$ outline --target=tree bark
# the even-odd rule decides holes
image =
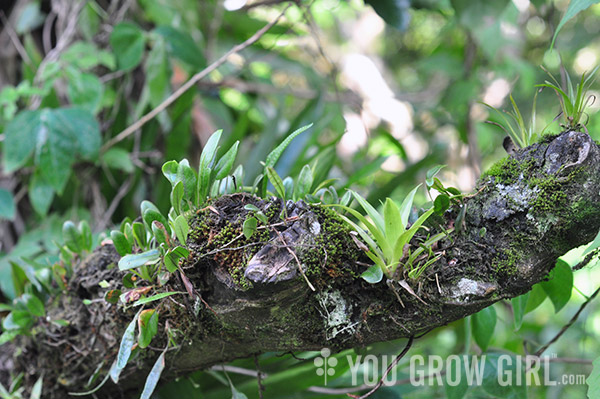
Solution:
[[[441,257],[415,281],[400,272],[396,280],[370,284],[359,277],[369,263],[350,231],[330,208],[290,202],[284,205],[279,199],[262,200],[242,193],[218,198],[190,220],[191,230],[187,245],[191,253],[179,272],[172,274],[168,282],[152,292],[171,291],[185,292],[146,305],[159,311],[160,327],[149,349],[135,351],[117,385],[110,380],[96,393],[96,397],[128,397],[139,391],[156,358],[167,343],[166,323],[176,344],[167,351],[163,382],[195,370],[268,351],[338,350],[421,334],[474,313],[498,301],[523,294],[545,278],[561,254],[592,240],[600,227],[600,147],[585,133],[568,131],[521,150],[494,165],[478,182],[477,192],[439,217],[430,219],[430,233],[454,226],[454,231],[434,249]],[[124,310],[122,305],[111,305],[102,299],[107,289],[122,288],[122,273],[115,266],[120,257],[108,242],[77,266],[66,291],[47,304],[48,317],[40,321],[32,337],[22,337],[0,348],[0,380],[6,386],[12,376],[24,371],[24,383],[30,388],[40,375],[44,375],[44,397],[56,398],[91,389],[86,383],[95,372],[101,381],[115,359],[123,332],[139,308]],[[258,206],[269,219],[269,225],[263,225],[247,240],[241,233],[242,224],[250,212],[243,207],[249,203]],[[48,320],[67,319],[69,326],[60,328]]]

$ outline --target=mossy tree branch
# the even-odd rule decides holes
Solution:
[[[219,198],[192,219],[188,247],[192,253],[183,268],[162,289],[188,292],[152,304],[160,312],[161,328],[168,322],[179,346],[168,351],[164,380],[216,364],[269,351],[316,350],[326,346],[336,350],[417,335],[469,315],[500,300],[521,295],[547,276],[559,255],[592,240],[600,227],[600,149],[586,133],[566,132],[522,150],[495,165],[479,181],[477,194],[464,201],[465,217],[456,223],[460,208],[453,208],[430,227],[455,227],[455,232],[436,249],[443,255],[416,281],[404,281],[415,294],[396,282],[370,285],[357,276],[365,269],[364,255],[347,229],[331,210],[298,202],[285,204],[278,200],[263,200],[240,194]],[[69,320],[69,327],[60,327],[43,321],[34,338],[24,338],[1,348],[0,364],[4,364],[0,380],[6,384],[10,372],[24,371],[26,383],[31,384],[44,372],[45,397],[64,397],[67,391],[83,391],[91,374],[103,363],[100,373],[103,377],[117,354],[120,337],[136,310],[124,310],[101,300],[106,290],[97,284],[106,279],[112,288],[121,287],[122,273],[114,265],[119,258],[111,244],[99,248],[78,266],[67,291],[50,305],[49,318]],[[159,352],[145,349],[130,362],[118,386],[109,381],[97,394],[98,398],[138,391]],[[241,225],[249,212],[243,206],[249,203],[256,205],[271,219],[248,239],[241,235]],[[159,334],[151,346],[158,348],[165,347],[167,334]],[[316,291],[311,290],[303,275],[310,280]],[[193,288],[186,288],[183,280],[189,280]],[[83,305],[83,299],[93,300],[91,305]]]

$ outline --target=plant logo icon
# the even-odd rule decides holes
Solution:
[[[331,350],[328,348],[323,348],[320,352],[321,356],[314,358],[314,364],[317,368],[316,372],[318,376],[324,376],[324,385],[327,385],[327,376],[333,376],[335,373],[334,367],[337,365],[338,361],[336,358],[329,358],[331,354]]]

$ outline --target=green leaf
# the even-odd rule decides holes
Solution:
[[[571,296],[573,285],[573,273],[571,268],[568,263],[561,259],[558,259],[555,268],[550,273],[551,277],[549,281],[545,281],[540,284],[544,291],[553,303],[556,314],[567,304]]]
[[[371,5],[377,14],[389,25],[401,31],[405,31],[408,27],[411,18],[410,9],[410,1],[396,0],[365,0],[365,3]]]
[[[402,220],[399,207],[396,204],[392,199],[388,197],[384,204],[384,210],[385,232],[387,240],[391,243],[395,243],[400,235],[404,232],[404,228],[402,226]]]
[[[177,238],[181,245],[186,245],[189,230],[189,226],[186,217],[183,215],[179,215],[174,221],[174,230]]]
[[[124,234],[117,230],[113,230],[111,233],[111,239],[115,248],[119,254],[119,255],[124,256],[132,252],[132,247],[130,243]]]
[[[155,301],[174,295],[181,294],[185,293],[184,292],[176,291],[171,291],[169,292],[165,292],[153,295],[153,296],[142,298],[133,303],[134,304],[130,305],[134,307],[142,305]]]
[[[15,216],[16,208],[13,195],[10,191],[2,188],[0,188],[0,219],[13,220]]]
[[[150,343],[152,339],[156,334],[158,330],[158,312],[154,309],[144,309],[140,314],[138,318],[138,344],[141,349],[146,348]]]
[[[523,316],[525,315],[530,293],[527,293],[511,299],[511,305],[512,303],[514,322],[516,332],[521,328]]]
[[[23,302],[30,314],[37,317],[41,317],[45,316],[45,309],[44,305],[40,299],[37,296],[30,294],[25,293],[18,299]]]
[[[429,187],[433,186],[434,182],[434,178],[440,170],[446,166],[447,165],[438,165],[428,170],[426,174],[426,185]]]
[[[82,252],[83,248],[83,239],[75,225],[72,221],[65,221],[62,227],[63,238],[67,247],[73,252],[78,253]]]
[[[148,209],[142,214],[143,216],[143,220],[147,227],[151,229],[152,223],[155,221],[159,222],[162,226],[168,226],[168,222],[166,218],[158,211],[154,209]]]
[[[216,173],[214,178],[218,180],[225,178],[230,172],[237,156],[239,141],[236,141],[233,145],[219,160],[215,168]]]
[[[600,231],[599,231],[592,243],[588,246],[582,254],[581,256],[584,257],[596,249],[600,247]]]
[[[595,399],[600,397],[600,356],[592,362],[593,367],[591,372],[589,376],[586,380],[586,384],[588,385],[587,399]]]
[[[159,36],[159,40],[154,41],[151,49],[146,58],[144,65],[146,76],[147,87],[149,94],[149,102],[154,107],[158,106],[171,92],[170,80],[172,73],[167,55],[166,46],[165,42]],[[169,116],[163,112],[160,116],[162,118]],[[159,117],[159,121],[163,122]]]
[[[159,245],[162,244],[168,245],[168,234],[166,231],[165,227],[159,222],[155,220],[152,223],[152,233],[154,237],[154,238]]]
[[[179,261],[181,258],[185,258],[189,256],[189,251],[181,246],[178,246],[169,250],[166,254],[164,258],[165,265],[168,271],[171,273],[175,272],[177,270]]]
[[[159,249],[151,249],[151,250],[137,254],[130,254],[123,257],[119,260],[118,264],[119,270],[126,270],[149,264],[153,264],[160,260],[160,253]]]
[[[526,314],[536,309],[540,305],[542,304],[547,297],[547,295],[539,283],[534,285],[533,285],[532,289],[529,293],[527,303],[525,309],[525,314]]]
[[[7,124],[4,132],[6,137],[3,148],[5,172],[9,173],[23,166],[34,153],[34,164],[39,167],[40,176],[57,192],[61,193],[71,173],[71,166],[75,160],[76,155],[81,155],[84,159],[95,160],[97,156],[101,142],[99,126],[93,115],[88,111],[77,108],[62,108],[58,109],[45,109],[34,111],[23,111]]]
[[[469,386],[466,372],[466,368],[469,367],[469,370],[473,370],[476,364],[473,364],[475,357],[461,356],[457,365],[455,361],[447,362],[446,376],[444,379],[444,383],[446,395],[446,399],[462,399],[466,394],[469,389]],[[464,364],[466,360],[467,364]],[[458,369],[455,367],[458,366]]]
[[[122,337],[116,362],[112,366],[109,373],[111,378],[115,384],[118,383],[119,377],[121,372],[126,366],[128,361],[131,354],[132,348],[135,341],[135,330],[136,322],[140,312],[137,312],[133,319],[129,324],[124,333]]]
[[[212,172],[211,165],[215,157],[220,139],[222,134],[222,130],[219,130],[213,133],[202,150],[199,164],[197,188],[199,205],[204,203],[211,185],[211,176]]]
[[[265,162],[265,167],[273,167],[283,152],[294,138],[314,125],[312,123],[308,125],[300,128],[295,131],[284,139],[282,143],[275,148],[272,152],[267,155]]]
[[[42,177],[40,175],[39,171],[35,171],[32,178],[29,183],[29,188],[28,197],[33,208],[39,215],[44,216],[46,215],[52,203],[55,193],[54,188]]]
[[[372,220],[377,229],[382,233],[385,232],[385,223],[383,218],[381,214],[368,202],[361,196],[357,192],[351,191],[354,197],[367,213],[367,214]],[[372,234],[374,233],[370,228]],[[380,243],[378,239],[378,241],[381,246],[381,241]],[[404,206],[403,202],[402,209]]]
[[[145,39],[144,34],[138,26],[130,22],[122,22],[113,27],[109,40],[110,44],[113,49],[117,59],[118,70],[129,70],[135,68],[141,62],[145,45]]]
[[[171,184],[173,187],[178,181],[178,169],[179,165],[177,161],[171,160],[172,161],[168,161],[163,164],[161,169],[163,174]]]
[[[434,212],[439,215],[443,215],[449,207],[450,205],[450,200],[448,195],[444,194],[440,194],[435,198],[434,203]]]
[[[368,269],[362,273],[361,276],[364,280],[371,284],[379,283],[382,280],[383,276],[383,272],[380,266],[376,264],[371,266]]]
[[[285,200],[285,188],[283,183],[281,179],[273,167],[268,166],[267,168],[266,166],[266,173],[268,178],[273,185],[279,197]]]
[[[248,239],[253,235],[256,230],[257,226],[257,219],[253,217],[249,217],[244,221],[243,226],[243,233],[246,239]]]
[[[130,158],[130,153],[125,149],[116,147],[112,147],[102,154],[102,163],[108,167],[114,169],[121,170],[126,173],[132,173],[135,169],[135,168]]]
[[[473,328],[472,332],[475,340],[479,347],[485,352],[493,335],[497,319],[496,310],[491,306],[490,306],[473,315]]]
[[[183,182],[179,181],[173,186],[170,194],[170,198],[171,204],[176,214],[181,214],[182,212],[181,207],[181,203],[183,199],[184,193],[184,186]]]
[[[294,199],[297,200],[304,198],[306,194],[310,193],[313,183],[313,177],[312,170],[309,165],[304,165],[301,170],[294,188]]]
[[[178,165],[177,174],[177,180],[183,182],[184,192],[184,198],[195,203],[197,202],[197,179],[196,172],[191,168],[187,159],[183,159]]]
[[[402,203],[400,207],[401,219],[402,227],[403,231],[406,228],[412,208],[414,197],[418,189],[420,188],[421,184],[419,184],[406,196]]]
[[[94,114],[96,114],[100,109],[102,99],[104,91],[104,87],[99,78],[95,75],[86,73],[74,72],[72,68],[70,68],[67,73],[68,78],[67,93],[71,104],[78,106]]]
[[[165,366],[165,361],[164,357],[166,350],[161,353],[147,377],[140,399],[149,399],[154,391],[160,379],[160,376]]]
[[[550,49],[553,49],[556,37],[566,22],[567,22],[576,16],[580,12],[588,8],[594,4],[600,3],[600,0],[571,0],[565,13],[563,17],[556,28],[550,47]]]
[[[195,42],[193,38],[186,32],[178,30],[172,27],[163,25],[155,29],[155,32],[162,36],[165,40],[167,44],[169,52],[175,57],[188,64],[198,70],[203,69],[206,65],[206,61],[200,48]]]
[[[41,375],[36,381],[33,386],[31,391],[30,398],[31,399],[39,399],[41,398],[43,383],[43,375]]]
[[[13,310],[4,318],[2,322],[2,326],[4,330],[26,330],[30,329],[34,322],[32,316],[29,311],[25,310]]]
[[[526,368],[522,364],[522,359],[513,355],[493,353],[487,353],[485,358],[483,378],[481,385],[485,392],[494,398],[511,399],[527,399],[527,384],[523,383],[526,381],[525,372]],[[521,381],[520,385],[516,381]]]
[[[105,301],[109,303],[114,304],[118,303],[120,297],[122,293],[122,291],[118,289],[114,289],[106,292],[104,297]]]
[[[144,224],[138,222],[134,222],[132,226],[133,236],[137,244],[140,249],[144,249],[146,248],[147,240],[146,228],[145,228]]]
[[[91,251],[93,246],[93,238],[91,229],[87,221],[81,220],[78,225],[78,230],[80,234],[82,241],[82,248],[87,251]]]

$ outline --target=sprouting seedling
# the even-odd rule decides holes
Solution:
[[[483,105],[495,111],[502,119],[504,123],[499,123],[492,121],[485,121],[502,129],[511,139],[518,148],[524,148],[534,143],[539,136],[535,133],[536,115],[536,106],[538,91],[536,91],[533,101],[532,114],[530,123],[526,126],[523,116],[512,95],[509,96],[512,107],[512,111],[501,111],[490,105],[482,102]]]
[[[561,113],[565,121],[563,127],[567,129],[580,130],[585,127],[585,123],[582,124],[582,118],[586,114],[585,110],[595,102],[595,95],[588,95],[589,89],[596,79],[595,75],[600,65],[594,68],[589,74],[583,73],[578,84],[574,86],[567,71],[561,66],[565,82],[562,86],[555,77],[546,69],[542,66],[541,68],[549,75],[550,79],[545,81],[545,83],[537,85],[537,87],[547,87],[552,89],[558,97],[561,109]]]

